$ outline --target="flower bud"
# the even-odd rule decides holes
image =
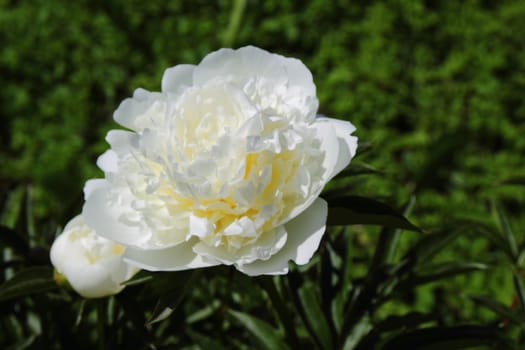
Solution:
[[[74,290],[84,297],[89,298],[103,297],[118,293],[125,287],[120,284],[136,273],[138,269],[130,266],[121,259],[125,250],[124,246],[97,235],[95,231],[86,225],[80,214],[67,224],[62,234],[57,237],[52,245],[50,255],[51,261],[55,268],[55,279],[59,285],[67,285],[66,280]]]

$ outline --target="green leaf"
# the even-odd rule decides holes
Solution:
[[[332,257],[335,253],[331,245],[330,239],[328,235],[324,245],[321,248],[319,254],[321,259],[320,268],[318,287],[320,291],[322,308],[323,312],[330,320],[335,333],[337,326],[337,317],[332,316],[332,304],[335,300],[338,292],[338,289],[344,287],[340,285],[336,286],[335,284],[343,282],[341,278],[336,277],[341,273],[333,264]]]
[[[315,320],[310,319],[316,316],[312,310],[307,310],[311,305],[305,305],[304,296],[299,295],[304,285],[303,275],[292,269],[286,276],[287,286],[291,300],[295,308],[307,330],[311,338],[315,343],[317,348],[323,349],[325,346],[322,341],[317,329],[315,329]],[[321,308],[317,305],[319,309]]]
[[[74,326],[76,328],[78,328],[82,322],[84,318],[84,314],[85,306],[87,299],[81,299],[80,303],[78,308],[77,315]]]
[[[107,298],[99,298],[94,300],[96,306],[95,311],[96,309],[96,321],[97,337],[98,349],[107,349],[106,342],[106,329],[108,324],[107,311]]]
[[[246,0],[235,0],[233,3],[231,12],[228,26],[223,36],[223,41],[224,47],[233,47],[235,39],[238,34],[239,28],[241,24],[242,18],[246,4]]]
[[[376,324],[367,335],[363,337],[355,349],[356,350],[364,350],[373,349],[375,345],[379,343],[383,334],[386,333],[399,330],[406,331],[417,327],[424,323],[430,322],[435,318],[434,314],[415,312],[411,312],[403,315],[396,315],[390,316]]]
[[[149,326],[155,323],[161,322],[162,321],[166,319],[175,311],[175,307],[171,307],[171,303],[164,301],[166,300],[159,300],[159,301],[155,307],[155,308],[151,317],[147,320],[146,324]],[[177,304],[180,302],[174,302]]]
[[[35,341],[38,337],[38,335],[34,334],[32,334],[27,337],[12,345],[5,350],[22,350],[29,349],[34,345]]]
[[[399,237],[401,233],[401,229],[384,228],[381,232],[375,249],[371,264],[370,269],[374,269],[386,263],[391,263],[394,257],[398,245]],[[405,205],[403,209],[403,215],[408,215],[411,211],[415,202],[415,197],[411,196],[409,200]]]
[[[314,285],[310,282],[307,282],[299,288],[298,294],[306,317],[306,321],[310,324],[310,329],[312,329],[316,338],[318,339],[323,349],[327,349],[328,350],[333,349],[333,342],[331,329],[323,312],[316,294]]]
[[[189,329],[186,329],[186,332],[189,337],[198,345],[201,350],[207,350],[211,349],[216,350],[227,350],[222,344],[215,340],[200,333],[193,331]]]
[[[519,267],[523,266],[523,264],[525,260],[525,241],[522,241],[518,249],[517,266]]]
[[[408,259],[415,265],[419,262],[428,262],[433,256],[439,252],[448,244],[461,234],[464,233],[468,226],[459,226],[451,229],[447,229],[422,236],[409,250],[405,255],[403,260]]]
[[[221,302],[217,299],[216,299],[211,302],[211,303],[187,316],[185,320],[186,324],[190,324],[202,321],[213,315],[221,306]]]
[[[153,280],[154,278],[154,273],[145,270],[141,270],[135,275],[130,279],[126,281],[121,283],[122,285],[126,286],[130,286],[142,284],[146,283]]]
[[[522,311],[522,316],[525,317],[525,289],[523,285],[522,278],[517,272],[513,272],[513,281],[515,288],[517,296],[521,311]]]
[[[0,302],[1,302],[33,294],[46,292],[57,288],[58,287],[53,278],[53,268],[45,266],[47,267],[34,267],[19,271],[15,276],[0,286]]]
[[[404,216],[387,205],[372,199],[359,196],[347,196],[328,200],[329,209],[327,223],[329,225],[378,225],[386,227],[403,229],[420,232],[422,231],[410,222]]]
[[[429,264],[421,268],[416,271],[416,276],[410,278],[408,283],[415,286],[428,283],[466,273],[478,271],[482,271],[488,269],[487,265],[481,263],[469,262],[450,262],[446,263]]]
[[[367,164],[363,163],[353,163],[353,162],[335,177],[337,179],[361,175],[378,174],[384,174],[382,171],[378,170],[371,166]]]
[[[296,332],[296,328],[290,311],[287,302],[286,304],[276,286],[274,276],[260,276],[254,280],[256,280],[264,291],[268,294],[269,300],[271,300],[276,316],[284,328],[286,338],[289,344],[293,346],[294,348],[299,346],[299,341]]]
[[[423,350],[453,350],[468,349],[475,346],[490,346],[490,349],[513,349],[512,342],[504,337],[496,327],[468,326],[446,327],[430,327],[402,333],[386,342],[381,349],[386,350],[412,349]]]
[[[257,338],[264,349],[273,350],[289,350],[288,346],[285,344],[278,331],[266,322],[260,319],[245,313],[229,310],[229,313],[242,325],[255,336],[256,340]]]
[[[353,327],[351,332],[349,332],[346,338],[343,343],[343,350],[355,350],[357,344],[361,342],[361,341],[372,328],[373,330],[373,326],[369,317],[364,317]],[[367,347],[366,350],[371,349],[370,347]]]
[[[489,309],[499,315],[505,319],[515,323],[522,326],[525,326],[525,319],[524,315],[519,315],[508,306],[500,302],[483,296],[477,295],[468,295],[468,298],[476,303]]]
[[[494,206],[495,213],[497,217],[499,227],[502,232],[510,252],[513,263],[516,263],[518,259],[518,247],[515,238],[514,234],[511,229],[506,218],[501,209],[496,203]]]
[[[149,325],[159,322],[170,316],[173,311],[175,310],[186,295],[199,273],[196,269],[188,271],[156,273],[153,281],[151,281],[149,285],[154,290],[156,295],[159,295],[159,298],[151,316],[146,323]]]
[[[352,295],[345,304],[343,320],[340,333],[340,343],[352,333],[358,325],[362,323],[364,318],[371,314],[375,309],[380,301],[379,300],[385,287],[392,283],[392,278],[395,282],[395,277],[406,263],[402,262],[396,265],[382,265],[370,269],[364,281],[359,285],[354,287],[352,291]]]
[[[434,314],[423,313],[417,312],[410,312],[403,315],[396,315],[390,316],[375,325],[374,329],[378,330],[382,332],[392,331],[401,329],[405,330],[414,328],[424,323],[431,321],[435,316]]]
[[[508,245],[504,237],[493,229],[487,227],[479,226],[475,229],[475,233],[485,237],[486,238],[499,249],[503,251],[506,255],[512,259],[512,253],[509,249]],[[519,256],[518,259],[519,261]]]

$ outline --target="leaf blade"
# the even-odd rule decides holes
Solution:
[[[152,314],[146,322],[147,325],[149,325],[162,321],[171,315],[182,301],[199,274],[198,271],[191,270],[189,271],[181,271],[154,275],[154,279],[148,285],[159,294],[159,298]],[[175,278],[174,275],[178,275]]]
[[[333,342],[331,329],[321,307],[317,297],[316,298],[314,287],[312,283],[305,283],[299,290],[299,297],[305,313],[307,322],[309,322],[311,327],[323,348],[329,350],[333,348]]]
[[[485,264],[473,262],[453,262],[447,263],[431,264],[424,267],[426,270],[435,271],[429,274],[421,274],[416,271],[416,276],[413,277],[412,282],[415,285],[420,285],[451,277],[458,275],[467,273],[487,270],[489,267]]]
[[[476,346],[492,345],[496,349],[509,349],[513,348],[509,339],[506,339],[499,330],[494,327],[474,326],[458,326],[454,327],[431,327],[419,329],[409,332],[403,333],[389,340],[382,348],[382,350],[407,349],[434,350],[446,349],[449,350],[456,350],[467,349]]]
[[[496,204],[494,206],[495,214],[497,218],[499,227],[502,232],[509,249],[513,263],[517,262],[518,256],[518,246],[516,241],[515,236],[511,229],[509,224],[501,208]]]
[[[276,330],[270,325],[265,321],[258,318],[242,312],[231,310],[227,311],[241,324],[251,333],[258,339],[260,343],[265,349],[272,350],[289,350],[288,346],[284,342]]]
[[[226,349],[222,344],[215,340],[200,333],[187,329],[186,332],[191,339],[198,345],[200,349],[205,350],[209,349],[220,350],[226,350]]]
[[[378,225],[386,227],[403,229],[412,231],[421,232],[421,229],[413,224],[401,214],[389,206],[380,202],[369,198],[358,196],[346,196],[328,200],[329,209],[327,221],[327,225]]]
[[[520,320],[520,317],[516,314],[508,307],[502,303],[498,301],[491,299],[485,297],[480,295],[468,295],[467,297],[474,302],[490,310],[504,318],[508,320],[517,324],[518,325],[525,326],[525,318]]]
[[[53,278],[53,270],[51,267],[37,266],[38,267],[33,267],[22,270],[17,273],[10,279],[0,286],[0,302],[1,302],[33,294],[46,292],[58,288],[58,286]]]

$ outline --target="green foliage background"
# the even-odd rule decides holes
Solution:
[[[382,170],[385,174],[354,178],[348,185],[351,193],[377,197],[397,207],[415,193],[417,200],[410,219],[427,231],[465,218],[491,224],[491,202],[499,201],[518,237],[523,237],[525,198],[525,188],[501,183],[511,179],[524,180],[525,167],[525,3],[521,1],[425,1],[421,0],[349,1],[247,1],[236,28],[232,1],[69,1],[63,0],[23,2],[0,0],[0,188],[3,225],[12,225],[18,203],[29,185],[37,244],[48,249],[58,228],[81,210],[83,181],[103,175],[95,166],[96,157],[107,147],[103,139],[108,130],[117,127],[111,117],[118,104],[138,87],[159,91],[161,76],[165,68],[181,63],[198,63],[206,54],[231,42],[235,48],[250,44],[288,56],[300,58],[311,69],[317,86],[321,113],[353,122],[361,142],[357,160]],[[505,264],[485,274],[451,279],[446,285],[425,287],[410,304],[422,309],[446,304],[451,319],[490,317],[457,297],[465,291],[486,292],[508,305],[513,294],[510,278],[505,274]],[[470,237],[458,240],[441,258],[499,261],[500,257],[482,238]],[[356,277],[363,272],[363,259],[370,259],[377,236],[373,229],[358,227],[354,231]],[[415,234],[406,234],[402,244],[415,240]]]

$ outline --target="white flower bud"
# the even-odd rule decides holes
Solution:
[[[125,247],[98,235],[84,223],[83,218],[79,215],[70,221],[66,226],[62,234],[57,237],[52,245],[50,255],[51,261],[57,272],[64,276],[74,290],[84,297],[89,298],[102,297],[118,293],[125,287],[120,284],[129,278],[139,270],[127,264],[122,259]]]

